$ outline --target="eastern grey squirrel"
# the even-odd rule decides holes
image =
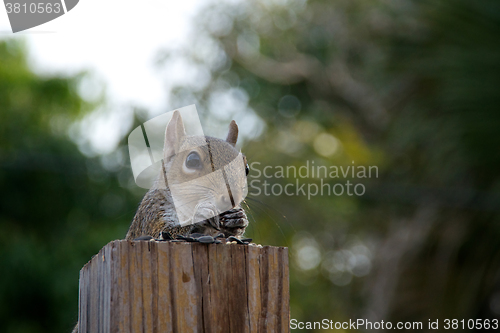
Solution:
[[[243,199],[247,184],[246,177],[249,171],[246,159],[235,147],[238,136],[238,127],[235,121],[231,121],[227,138],[223,140],[208,136],[187,136],[180,112],[175,111],[166,129],[161,171],[152,187],[144,196],[126,236],[129,241],[142,236],[150,236],[158,239],[162,232],[166,232],[172,237],[194,233],[213,235],[223,233],[225,237],[234,236],[242,236],[248,224],[246,214],[240,205]]]
[[[227,138],[223,140],[207,136],[187,136],[180,112],[175,111],[166,129],[162,166],[161,171],[151,189],[146,193],[139,206],[126,236],[126,240],[133,240],[145,235],[158,239],[163,231],[172,237],[194,233],[200,233],[213,236],[223,232],[225,237],[234,236],[242,236],[248,224],[247,216],[240,205],[244,197],[247,184],[246,177],[249,171],[246,159],[235,147],[238,136],[238,127],[235,121],[231,121]],[[180,186],[181,195],[174,197],[171,189],[176,186]],[[184,216],[192,214],[192,221],[179,221],[179,216]],[[78,322],[72,332],[78,333]],[[188,208],[183,212],[183,208]]]

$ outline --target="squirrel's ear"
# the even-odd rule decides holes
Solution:
[[[238,136],[238,127],[235,121],[233,120],[232,120],[229,126],[229,131],[226,140],[229,143],[233,146],[236,144]]]
[[[167,160],[171,156],[175,155],[179,150],[182,138],[186,135],[184,126],[180,112],[176,110],[173,115],[167,126],[165,135],[164,150],[164,159]]]

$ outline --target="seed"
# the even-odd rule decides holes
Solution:
[[[197,241],[201,243],[214,243],[214,241],[215,241],[213,237],[206,235],[208,236],[203,236],[198,238]]]
[[[177,235],[176,239],[179,240],[183,240],[189,242],[196,242],[196,239],[193,238],[188,236],[178,235]]]
[[[171,240],[173,239],[171,235],[170,234],[170,233],[163,231],[162,230],[160,237],[161,240]]]
[[[150,236],[141,236],[133,240],[136,241],[148,241],[154,238]]]

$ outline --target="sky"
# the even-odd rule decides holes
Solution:
[[[112,149],[119,136],[120,129],[113,129],[110,125],[126,118],[124,113],[131,111],[125,105],[136,105],[146,108],[153,114],[169,111],[165,109],[167,104],[167,93],[172,83],[182,80],[182,73],[178,72],[169,73],[168,80],[153,66],[155,58],[160,50],[169,47],[175,48],[185,43],[196,12],[205,1],[200,0],[167,1],[155,0],[132,1],[128,0],[80,0],[76,7],[62,16],[37,27],[13,34],[11,30],[5,6],[0,6],[0,39],[24,39],[28,45],[30,65],[38,74],[73,74],[85,70],[91,71],[93,80],[88,81],[81,86],[81,94],[90,100],[103,91],[107,99],[107,106],[94,114],[93,119],[89,119],[86,124],[89,137],[100,142],[96,152],[104,153]]]

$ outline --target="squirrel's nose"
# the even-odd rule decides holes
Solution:
[[[227,194],[220,195],[218,202],[218,204],[220,211],[224,211],[233,208],[234,204],[232,199],[231,197],[231,193]]]

